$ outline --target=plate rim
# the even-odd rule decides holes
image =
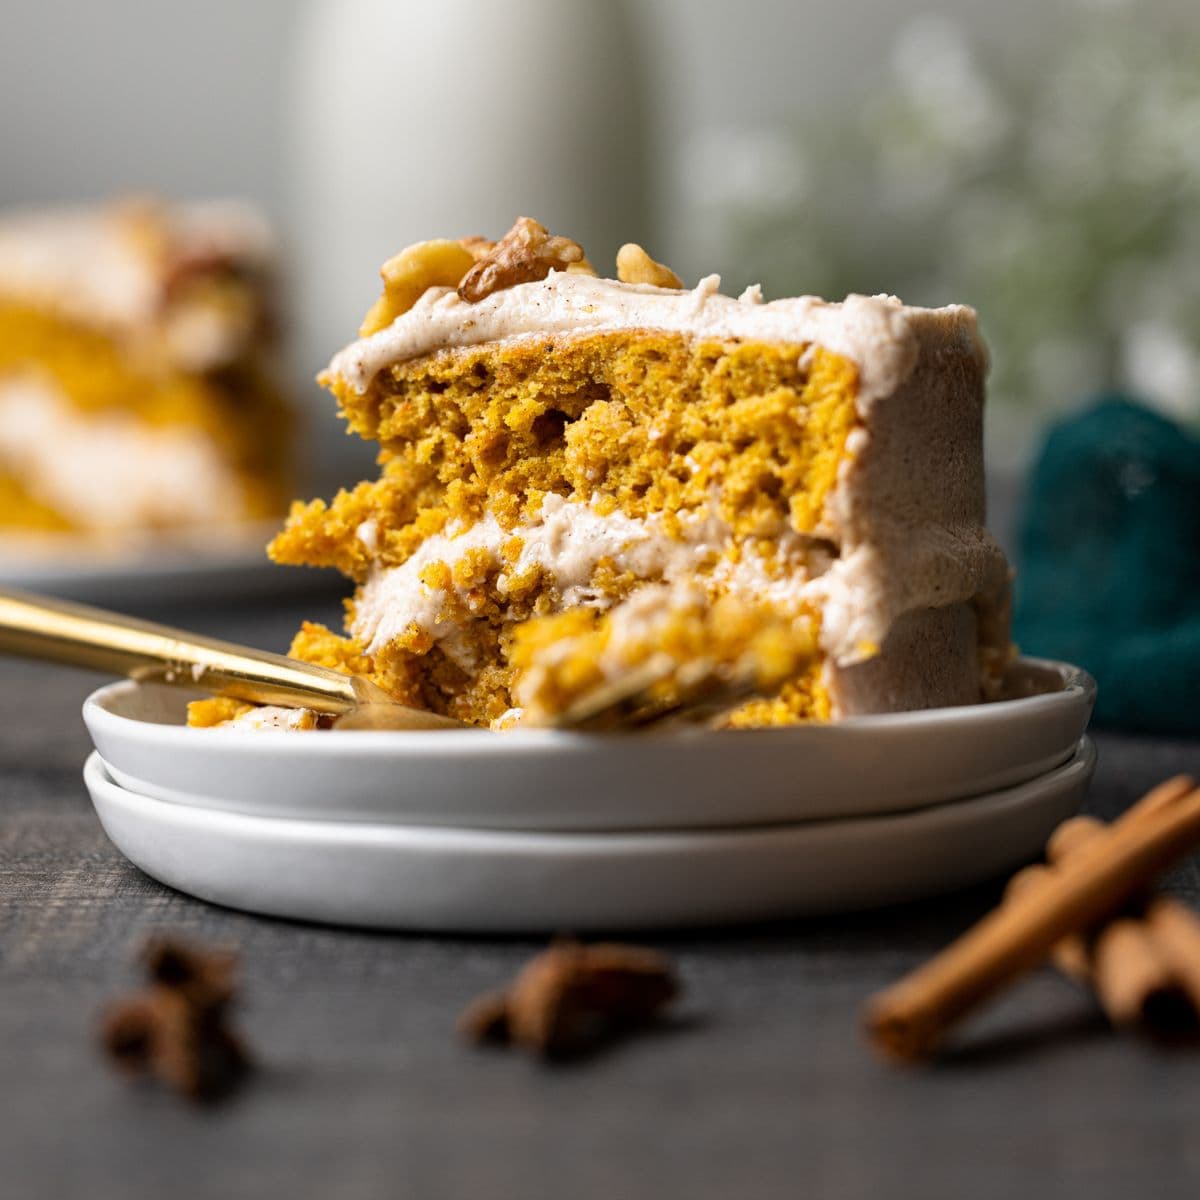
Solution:
[[[84,724],[107,728],[117,734],[136,728],[141,739],[161,744],[186,736],[202,736],[222,752],[247,753],[278,746],[280,738],[306,737],[305,753],[328,757],[389,751],[403,756],[517,754],[569,753],[583,746],[607,745],[627,739],[630,733],[518,728],[493,737],[480,736],[491,732],[480,727],[430,731],[319,731],[192,729],[184,725],[149,722],[115,713],[105,705],[110,698],[148,685],[140,681],[123,678],[97,688],[82,702]],[[690,729],[651,730],[639,733],[638,739],[663,744],[687,743],[696,739],[804,741],[814,738],[845,738],[901,730],[926,730],[952,724],[976,724],[982,731],[1020,716],[1030,718],[1081,704],[1092,710],[1098,686],[1089,671],[1066,661],[1024,656],[1015,662],[1060,673],[1064,681],[1062,689],[1027,697],[893,713],[855,715],[828,722],[775,727],[718,730]]]
[[[412,828],[267,817],[176,806],[132,793],[109,780],[94,778],[99,764],[91,757],[85,777],[98,819],[120,854],[155,880],[204,902],[267,917],[338,927],[475,936],[545,935],[569,928],[577,934],[611,936],[619,930],[714,928],[873,909],[951,892],[1006,872],[1035,857],[1054,825],[1079,809],[1095,766],[1094,746],[1088,743],[1070,769],[985,796],[917,812],[735,830],[581,833]],[[713,888],[714,872],[723,873],[727,886]],[[346,882],[343,871],[363,879],[362,886]]]
[[[1055,785],[1067,786],[1075,775],[1090,781],[1099,756],[1093,740],[1084,733],[1069,760],[1029,780],[989,792],[904,811],[743,826],[631,830],[522,830],[354,821],[268,815],[172,803],[128,789],[112,778],[99,751],[93,750],[85,762],[82,775],[90,796],[93,786],[112,791],[183,821],[210,827],[231,822],[245,830],[318,841],[334,836],[343,842],[378,843],[380,838],[403,839],[429,847],[459,842],[459,849],[486,852],[485,842],[499,849],[585,850],[592,847],[616,849],[623,844],[643,850],[653,847],[667,850],[671,843],[710,844],[737,842],[742,845],[782,835],[830,833],[866,825],[876,830],[917,825],[946,818],[969,818],[974,813],[997,810],[1031,801],[1027,793]]]

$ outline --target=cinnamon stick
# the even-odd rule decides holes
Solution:
[[[1058,862],[1100,833],[1152,817],[1185,797],[1197,788],[1191,776],[1181,775],[1170,778],[1155,786],[1118,818],[1110,827],[1096,818],[1082,815],[1070,818],[1059,825],[1047,840],[1046,857],[1050,863]]]
[[[1121,1027],[1142,1023],[1150,1026],[1175,1025],[1192,1001],[1144,921],[1133,914],[1110,921],[1095,932],[1090,942],[1080,934],[1056,947],[1053,956],[1056,965],[1078,982],[1090,983],[1111,1024]],[[1082,848],[1107,835],[1110,827],[1094,818],[1080,815],[1061,824],[1047,843],[1047,859],[1053,864],[1060,864]],[[1128,821],[1144,821],[1187,794],[1193,781],[1182,776],[1154,790],[1128,814]],[[1065,969],[1063,955],[1082,954],[1085,968],[1081,974]]]
[[[1153,1027],[1172,1019],[1170,1015],[1187,1009],[1188,1001],[1179,986],[1169,965],[1148,933],[1145,925],[1138,917],[1124,916],[1109,922],[1097,934],[1093,949],[1094,986],[1106,1015],[1115,1027],[1125,1027],[1142,1024]]]
[[[1085,936],[1081,932],[1066,936],[1054,945],[1050,957],[1057,969],[1071,980],[1083,987],[1094,987],[1091,953]],[[1044,882],[1050,874],[1050,868],[1042,864],[1032,864],[1019,871],[1009,881],[1005,890],[1006,901],[1038,881]]]
[[[1144,925],[1159,954],[1164,958],[1178,986],[1187,996],[1195,1013],[1200,1017],[1200,916],[1185,904],[1169,897],[1157,897],[1148,904],[1144,919]]]
[[[1114,823],[1106,837],[1097,839],[983,919],[938,956],[874,998],[867,1008],[866,1025],[870,1038],[882,1052],[911,1060],[931,1054],[954,1023],[1005,985],[1042,963],[1062,938],[1088,930],[1116,912],[1162,870],[1200,845],[1200,789],[1159,800],[1153,793],[1143,801],[1151,809],[1132,812]]]

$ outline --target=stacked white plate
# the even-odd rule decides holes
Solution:
[[[1050,830],[1078,807],[1094,768],[1095,751],[1083,735],[1096,693],[1090,676],[1066,664],[1024,659],[1011,676],[1012,699],[981,705],[778,729],[597,735],[550,731],[397,733],[191,730],[183,726],[187,694],[168,687],[123,682],[100,689],[85,703],[84,716],[97,748],[83,774],[101,820],[112,841],[142,870],[166,884],[209,901],[276,916],[385,928],[474,932],[587,931],[729,923],[866,908],[941,893],[999,874],[1038,854]]]

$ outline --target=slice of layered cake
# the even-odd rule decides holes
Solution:
[[[543,719],[596,683],[667,647],[789,665],[781,687],[733,712],[734,724],[771,724],[980,701],[994,687],[1008,657],[1008,567],[985,529],[981,432],[986,357],[970,308],[911,309],[893,298],[853,296],[837,304],[808,297],[765,302],[756,287],[731,299],[712,275],[690,290],[637,246],[622,248],[615,279],[598,277],[578,245],[522,218],[502,240],[434,241],[411,247],[383,266],[384,291],[359,333],[321,375],[354,433],[380,443],[380,477],[326,501],[297,504],[270,551],[278,562],[336,567],[356,583],[344,635],[308,624],[293,643],[296,657],[368,675],[398,698],[479,724],[509,725],[528,709]]]
[[[67,530],[101,534],[192,525],[212,526],[277,514],[286,508],[292,422],[281,392],[277,365],[270,236],[255,213],[229,203],[177,206],[149,201],[130,201],[103,207],[16,214],[0,220],[0,528],[12,530]]]

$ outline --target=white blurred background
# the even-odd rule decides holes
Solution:
[[[1103,388],[1123,387],[1187,421],[1200,417],[1200,5],[1166,0],[737,0],[206,0],[4,0],[0,60],[0,205],[28,205],[148,190],[175,196],[241,195],[256,201],[279,226],[288,252],[295,380],[312,405],[314,461],[328,478],[355,465],[310,376],[349,337],[377,289],[377,265],[409,240],[504,230],[519,210],[581,240],[601,265],[624,239],[640,240],[689,279],[717,269],[732,290],[761,277],[768,294],[892,290],[913,303],[972,302],[995,352],[989,452],[1002,472],[1023,462],[1045,421]]]

